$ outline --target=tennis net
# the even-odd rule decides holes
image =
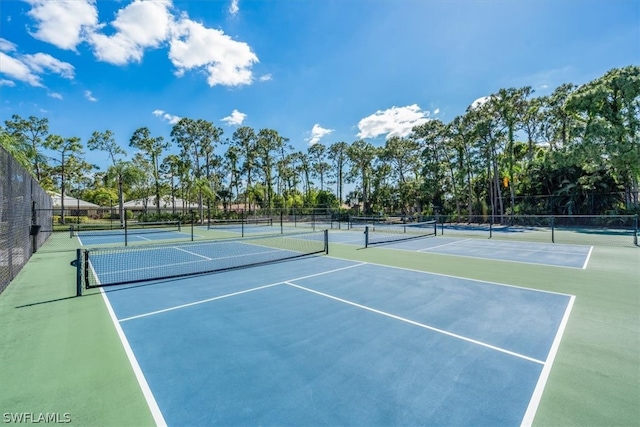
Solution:
[[[75,263],[77,270],[77,293],[81,296],[82,290],[103,286],[117,285],[190,276],[261,265],[328,252],[328,231],[323,231],[253,237],[240,240],[226,239],[192,242],[176,244],[162,244],[141,246],[79,249]]]
[[[244,226],[272,226],[273,222],[272,218],[247,218],[243,219],[211,219],[208,224],[208,229],[226,229],[224,228],[235,229],[240,228]]]
[[[138,234],[181,231],[181,225],[179,221],[165,221],[161,222],[148,222],[126,223],[126,228],[120,228],[118,223],[115,227],[109,224],[72,224],[70,227],[70,237],[115,234]]]
[[[436,236],[436,221],[428,221],[419,223],[396,225],[389,224],[369,225],[365,227],[365,248],[374,245],[412,239],[432,236]]]

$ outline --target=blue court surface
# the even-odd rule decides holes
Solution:
[[[381,248],[419,252],[443,254],[457,256],[534,264],[582,269],[586,268],[592,251],[592,246],[563,244],[468,238],[460,238],[440,236],[422,238],[393,242],[371,246]],[[362,231],[354,230],[346,232],[332,232],[331,241],[335,243],[354,244],[364,246],[364,236]]]
[[[573,296],[319,256],[215,274],[103,288],[103,295],[157,423],[172,425],[492,425],[516,426],[531,424],[573,304]]]
[[[77,237],[81,245],[86,246],[93,246],[111,244],[124,244],[125,240],[125,230],[106,230],[100,231],[77,232]],[[128,242],[134,243],[173,239],[182,240],[191,239],[191,232],[170,231],[128,230],[127,238]]]

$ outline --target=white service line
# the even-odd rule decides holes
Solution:
[[[479,341],[453,333],[437,328],[417,322],[379,310],[359,304],[337,297],[311,289],[292,283],[292,281],[283,282],[290,286],[328,298],[366,310],[382,315],[433,331],[481,346],[513,356],[539,364],[544,364],[544,362],[540,360],[495,346]]]
[[[470,240],[472,239],[468,238],[466,239],[458,240],[451,242],[439,245],[421,249],[417,250],[417,252],[420,252],[427,251],[445,246],[452,245]]]
[[[232,293],[196,301],[167,308],[124,318],[119,320],[120,322],[124,322],[135,319],[142,318],[158,314],[176,310],[209,302],[256,291],[269,288],[287,283],[287,280],[270,284]],[[332,273],[343,270],[360,266],[367,263],[361,263],[326,271],[296,278],[290,280],[302,280]]]
[[[207,260],[212,260],[212,258],[204,256],[191,251],[186,250],[179,247],[172,247],[175,249],[192,255],[203,258]]]

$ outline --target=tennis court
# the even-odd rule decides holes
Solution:
[[[363,247],[367,245],[367,238],[371,239],[369,244],[371,248],[380,247],[402,251],[424,252],[462,257],[543,265],[560,267],[586,269],[593,249],[593,246],[583,245],[514,241],[482,238],[437,236],[430,225],[424,234],[416,233],[412,234],[401,226],[383,226],[377,225],[374,231],[370,231],[370,236],[377,236],[374,238],[365,236],[365,227],[354,228],[348,231],[332,231],[332,241],[339,243],[356,245]]]
[[[82,246],[110,245],[112,244],[140,243],[164,240],[183,240],[191,238],[191,233],[183,232],[180,222],[161,222],[159,223],[139,223],[134,225],[130,225],[126,228],[94,228],[80,224],[70,227],[70,237],[76,237]]]
[[[176,280],[164,280],[103,288],[103,294],[134,368],[157,423],[173,425],[305,425],[309,424],[348,425],[484,424],[517,425],[533,418],[573,303],[573,296],[320,256]],[[95,273],[100,280],[109,281],[105,263],[96,265]],[[200,263],[201,253],[193,254],[180,263]],[[130,265],[144,265],[148,262],[143,254]],[[176,259],[156,254],[167,263],[176,264]]]
[[[35,268],[25,270],[24,283],[1,299],[3,310],[21,320],[12,323],[23,349],[3,359],[25,373],[37,357],[42,367],[58,366],[33,376],[34,382],[24,385],[20,375],[2,374],[17,396],[33,396],[31,407],[41,408],[43,378],[51,382],[44,390],[73,388],[78,393],[55,393],[52,405],[72,414],[74,421],[87,425],[103,419],[108,425],[424,425],[526,425],[555,423],[559,404],[572,406],[562,420],[629,420],[636,406],[633,393],[636,375],[626,349],[639,346],[616,319],[636,316],[638,266],[636,249],[605,250],[587,247],[425,235],[415,236],[384,225],[366,236],[363,229],[316,231],[310,229],[255,235],[156,241],[132,245],[83,246],[76,252],[75,269],[69,267],[70,252],[34,254]],[[626,375],[628,387],[602,391],[590,368],[616,378]],[[84,295],[78,299],[67,292],[75,280]],[[607,402],[606,408],[588,399],[594,394]],[[592,356],[612,348],[616,357]],[[31,352],[40,342],[46,342],[46,352]],[[9,402],[17,411],[30,408]],[[528,261],[508,258],[514,252]],[[76,352],[69,358],[69,340]],[[615,305],[601,303],[615,297]],[[605,325],[617,322],[613,331]],[[42,268],[52,263],[61,268]],[[373,245],[365,249],[365,238]]]

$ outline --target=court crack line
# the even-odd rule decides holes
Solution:
[[[543,365],[545,365],[545,362],[531,357],[514,352],[495,346],[450,332],[395,315],[356,303],[337,297],[292,283],[292,281],[286,281],[285,284],[309,292],[353,306],[401,321],[426,329],[468,342],[478,345],[519,358]]]

